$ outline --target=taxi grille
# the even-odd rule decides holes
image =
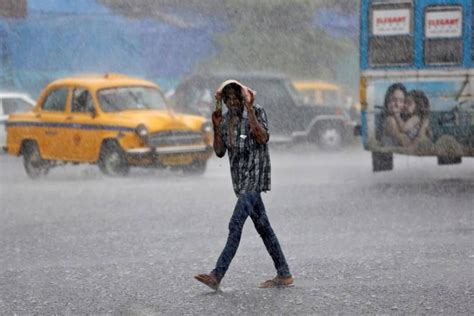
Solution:
[[[166,131],[164,132],[154,133],[149,136],[148,142],[150,147],[161,147],[170,146],[187,145],[191,145],[202,144],[203,141],[201,133],[190,131]]]

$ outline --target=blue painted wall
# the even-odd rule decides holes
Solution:
[[[154,19],[130,19],[115,13],[100,4],[95,0],[28,0],[27,17],[23,19],[0,19],[0,90],[12,89],[26,91],[35,97],[47,83],[59,77],[79,73],[90,73],[118,72],[143,77],[157,82],[166,90],[173,87],[184,74],[191,72],[197,63],[216,52],[213,40],[215,33],[228,30],[228,26],[218,19],[209,19],[193,13],[176,9],[171,13],[186,22],[187,27],[181,27]],[[329,10],[316,13],[312,26],[324,29],[335,38],[347,36],[353,38],[358,30],[354,27],[357,15],[349,16]]]
[[[216,21],[190,21],[192,26],[184,28],[151,19],[131,19],[116,14],[93,0],[28,0],[28,16],[24,19],[0,19],[0,39],[3,44],[0,52],[9,57],[2,60],[0,71],[0,89],[12,88],[18,90],[25,90],[36,96],[46,83],[60,76],[88,72],[119,72],[143,77],[157,81],[166,89],[172,86],[182,74],[189,72],[198,61],[214,52],[212,39],[215,32],[223,29],[223,24]]]

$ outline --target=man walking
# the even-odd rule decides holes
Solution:
[[[221,109],[216,109],[211,116],[214,128],[214,151],[219,158],[223,157],[227,151],[229,158],[233,187],[238,199],[229,224],[229,233],[226,245],[218,259],[215,268],[208,274],[198,274],[195,278],[213,289],[217,290],[238,248],[245,220],[250,216],[268,251],[273,260],[277,272],[277,276],[260,284],[261,288],[289,286],[294,282],[278,240],[270,225],[260,193],[270,190],[270,160],[268,148],[269,133],[266,113],[261,106],[253,104],[255,95],[254,91],[234,80],[227,80],[217,89],[216,98],[218,102],[224,102],[228,110],[226,114],[222,115]]]

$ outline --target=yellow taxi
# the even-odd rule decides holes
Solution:
[[[7,134],[7,152],[12,155],[22,155],[26,172],[32,179],[46,174],[51,167],[64,162],[97,164],[102,172],[108,175],[126,175],[131,166],[177,167],[186,171],[199,174],[205,172],[207,161],[212,153],[212,128],[210,122],[201,116],[179,114],[169,108],[158,85],[148,81],[119,74],[107,74],[71,77],[57,80],[46,86],[32,111],[10,115],[6,124]]]
[[[321,81],[312,81],[309,80],[305,81],[294,81],[293,84],[295,88],[299,91],[305,100],[312,104],[317,105],[323,105],[330,106],[332,105],[339,106],[343,105],[344,102],[342,93],[342,89],[337,85],[329,82]]]
[[[349,110],[349,115],[354,121],[359,121],[361,106],[359,102],[354,102],[351,97],[344,96],[343,90],[340,86],[330,82],[314,80],[301,80],[292,82],[294,86],[301,96],[305,104],[317,106],[326,106],[335,107],[341,110]]]

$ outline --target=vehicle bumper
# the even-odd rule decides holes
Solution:
[[[355,139],[354,134],[354,130],[357,124],[355,121],[349,120],[345,121],[339,120],[332,123],[336,126],[341,133],[342,140],[345,142],[350,142]],[[281,143],[293,141],[301,141],[309,138],[310,136],[311,130],[306,130],[304,131],[296,131],[291,133],[291,136],[288,137],[284,136],[279,138]],[[276,137],[271,135],[270,140],[271,142],[273,137],[274,143]]]
[[[357,124],[355,121],[345,121],[343,127],[343,137],[346,141],[350,141],[353,140],[356,135],[355,136],[355,132]]]
[[[205,160],[209,159],[213,152],[212,146],[202,144],[202,145],[171,146],[167,147],[152,148],[146,147],[129,149],[125,151],[128,162],[135,165],[148,165],[153,164],[166,166],[179,165],[185,165],[193,163],[194,161]]]

